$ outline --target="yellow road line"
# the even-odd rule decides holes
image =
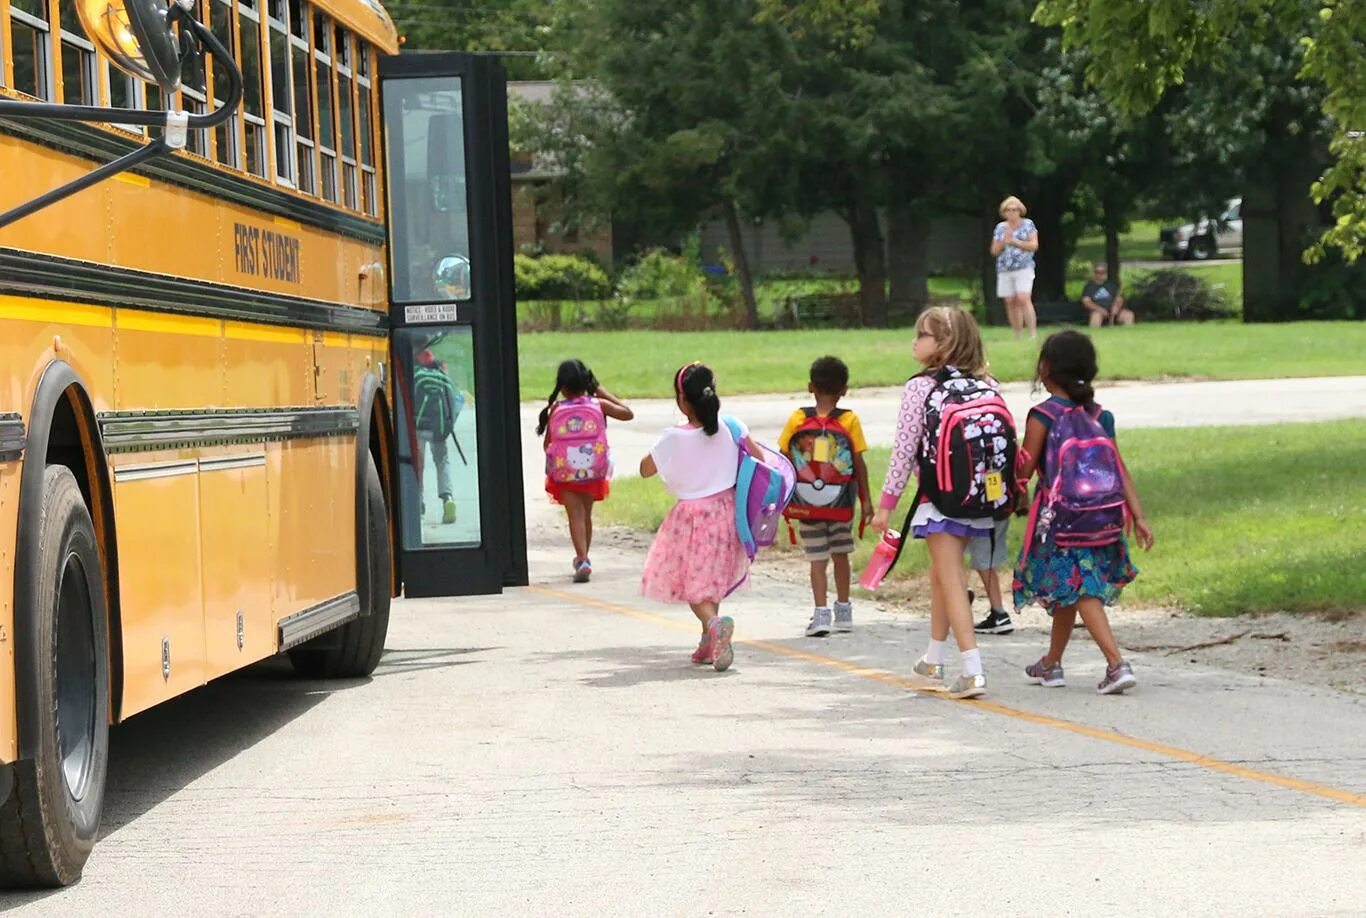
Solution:
[[[1314,782],[1249,768],[1199,753],[1162,743],[1153,742],[1112,731],[978,699],[966,699],[959,702],[989,712],[1066,732],[1133,748],[1179,760],[1213,771],[1308,794],[1355,806],[1366,808],[1366,796]],[[768,641],[736,638],[735,643],[838,670],[864,679],[911,690],[937,699],[953,701],[941,689],[931,688],[921,681],[886,671]],[[696,625],[627,606],[533,584],[529,589],[537,593],[572,603],[592,607],[670,627],[696,632]]]

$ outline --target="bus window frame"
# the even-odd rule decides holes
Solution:
[[[55,36],[54,51],[54,71],[62,77],[57,81],[61,103],[75,105],[95,105],[99,104],[100,94],[95,45],[87,36],[78,18],[75,23],[68,23],[62,15],[62,0],[49,0],[49,18],[57,27],[50,32]],[[65,66],[68,53],[74,56],[82,92],[80,96],[74,99],[68,97]],[[73,0],[70,11],[72,17],[77,17]]]
[[[243,75],[244,86],[250,87],[254,78],[261,109],[259,114],[250,112],[247,107],[248,92],[244,89],[243,98],[239,108],[241,124],[241,160],[239,168],[248,175],[268,180],[273,171],[269,136],[272,132],[268,127],[268,67],[261,66],[264,57],[262,46],[263,20],[258,0],[253,0],[253,5],[234,0],[234,6],[240,26],[237,43],[236,58]],[[249,33],[255,33],[257,66],[254,70],[245,65],[243,38]],[[250,167],[253,148],[260,171],[255,171]],[[243,19],[253,22],[255,29],[249,29]],[[252,140],[252,127],[257,129],[254,144]]]
[[[264,101],[268,111],[268,145],[270,150],[271,172],[276,184],[296,190],[298,170],[296,154],[293,79],[293,49],[288,21],[290,12],[288,0],[263,0],[262,20],[265,40],[263,60],[263,72],[268,87]],[[277,32],[284,39],[284,75],[286,83],[283,94],[290,108],[282,112],[276,103],[274,41]],[[284,19],[278,19],[271,13],[278,7]],[[285,165],[285,173],[281,173],[281,164]],[[281,143],[281,130],[284,136]]]
[[[220,165],[235,171],[242,171],[242,145],[241,110],[240,105],[230,118],[213,131],[213,159]],[[210,16],[208,24],[211,29],[221,21],[219,17],[226,17],[228,31],[226,35],[217,36],[232,53],[234,60],[239,60],[238,43],[239,28],[233,0],[210,0]],[[210,66],[207,81],[210,95],[218,104],[224,100],[217,98],[214,75]],[[227,150],[222,149],[226,140]]]
[[[361,180],[361,210],[368,216],[379,218],[380,214],[380,197],[376,154],[379,149],[376,127],[378,118],[377,95],[373,75],[377,65],[374,48],[358,37],[357,41],[356,94],[357,137],[360,148],[359,156]],[[363,123],[369,124],[369,131],[362,130]],[[369,150],[369,161],[365,160],[367,143]],[[368,116],[363,122],[361,116],[364,109]]]
[[[295,190],[313,197],[319,197],[318,172],[318,156],[316,144],[317,126],[317,106],[313,75],[314,70],[310,28],[312,5],[301,0],[287,0],[289,17],[288,28],[289,61],[293,93],[293,106],[296,179]],[[302,90],[307,108],[307,118],[301,118],[299,112],[299,75],[296,66],[302,60],[304,83]],[[302,23],[303,35],[296,31],[296,19]],[[300,129],[307,123],[308,136],[304,136]]]
[[[337,93],[332,44],[334,27],[332,17],[310,3],[311,20],[310,29],[313,58],[312,65],[315,94],[315,140],[319,160],[318,177],[319,197],[325,202],[341,206],[339,183]],[[330,137],[325,138],[321,116],[321,86],[318,78],[320,66],[326,74],[331,125]],[[324,41],[319,43],[320,34]]]
[[[336,98],[338,103],[337,132],[337,150],[341,168],[339,176],[342,206],[351,211],[361,211],[360,189],[358,159],[358,116],[357,112],[358,96],[354,68],[355,52],[354,37],[352,31],[339,24],[335,24],[333,44],[334,76],[337,89]],[[344,122],[349,122],[352,149],[349,157],[345,144]],[[343,97],[349,118],[342,119]],[[343,93],[342,89],[343,81],[350,91]]]
[[[5,3],[4,48],[10,52],[3,57],[7,73],[6,86],[23,95],[45,101],[54,101],[55,87],[54,58],[50,4],[45,1],[43,5],[47,11],[48,21],[43,20],[31,13],[17,8],[10,2]],[[34,73],[36,82],[33,88],[42,91],[31,95],[23,88],[16,86],[13,71],[14,52],[13,25],[16,21],[36,33],[33,46],[36,53],[41,55],[41,60],[35,61]]]

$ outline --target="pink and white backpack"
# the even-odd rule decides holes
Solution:
[[[546,475],[552,481],[558,483],[587,482],[608,479],[609,463],[605,416],[597,399],[585,395],[558,402],[551,410],[548,421],[549,440],[546,449]]]

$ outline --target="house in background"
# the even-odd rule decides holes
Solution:
[[[629,227],[616,226],[610,218],[603,219],[593,230],[584,232],[565,231],[556,204],[552,181],[560,175],[555,164],[531,152],[513,152],[512,172],[514,240],[517,250],[533,247],[549,252],[577,254],[590,253],[604,265],[625,261],[638,249],[660,244],[657,240],[643,239]],[[757,275],[775,272],[811,272],[853,274],[855,265],[848,225],[834,213],[823,213],[811,219],[797,239],[786,240],[777,221],[755,221],[742,228],[751,271]],[[929,237],[928,267],[931,274],[976,270],[988,241],[979,215],[962,215],[934,219]],[[700,227],[702,256],[706,262],[718,262],[720,253],[730,251],[729,239],[724,222],[718,218]],[[554,92],[554,82],[513,82],[508,83],[509,99],[524,104],[548,104]]]

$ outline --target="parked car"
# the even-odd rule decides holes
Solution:
[[[1241,214],[1241,197],[1229,200],[1225,211],[1215,220],[1204,217],[1196,223],[1190,223],[1160,230],[1159,246],[1163,255],[1168,258],[1204,260],[1221,255],[1242,254],[1243,242],[1243,222]]]

